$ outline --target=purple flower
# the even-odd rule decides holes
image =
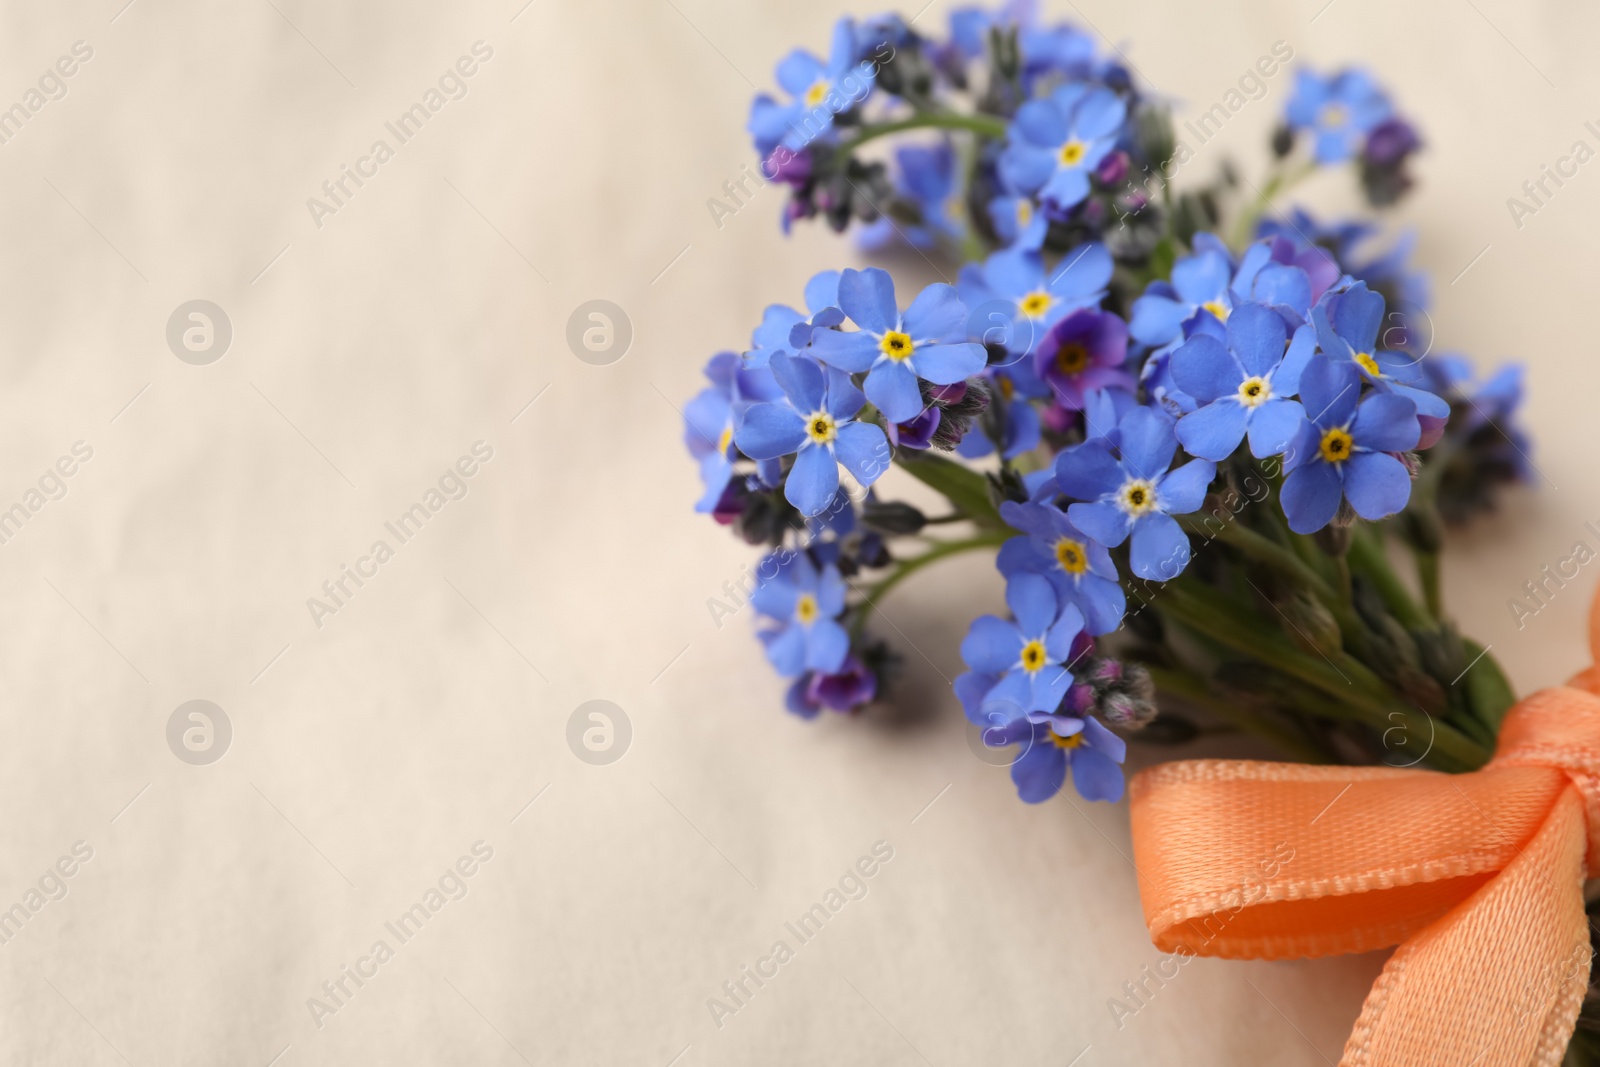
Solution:
[[[1072,503],[1066,512],[1073,525],[1099,543],[1113,548],[1131,536],[1130,565],[1134,574],[1148,580],[1169,581],[1183,571],[1190,557],[1189,539],[1172,515],[1197,511],[1216,470],[1213,461],[1196,460],[1169,471],[1178,444],[1171,419],[1149,407],[1134,407],[1119,422],[1115,441],[1096,437],[1057,456],[1055,474],[1058,490],[1082,503]]]
[[[794,677],[808,670],[830,675],[843,669],[849,650],[849,635],[836,620],[845,607],[845,584],[836,566],[829,564],[819,571],[804,551],[771,554],[760,564],[759,573],[776,572],[753,591],[750,601],[757,611],[781,624],[759,634],[770,662],[782,677]]]
[[[1083,410],[1088,391],[1116,387],[1133,390],[1133,377],[1122,368],[1127,356],[1128,333],[1126,323],[1113,313],[1084,309],[1075,312],[1055,324],[1035,347],[1034,358],[1036,374],[1051,388],[1058,403],[1067,410]]]
[[[845,375],[834,372],[825,375],[823,369],[811,359],[780,353],[772,356],[769,365],[786,398],[783,402],[757,403],[744,413],[734,434],[735,445],[754,460],[773,460],[793,453],[797,456],[784,484],[785,498],[805,515],[812,516],[829,506],[839,488],[839,465],[843,465],[862,486],[871,485],[888,468],[889,450],[883,431],[874,425],[852,421],[865,400]]]
[[[1393,454],[1415,448],[1420,432],[1414,405],[1405,397],[1377,391],[1360,401],[1361,378],[1354,364],[1320,356],[1314,358],[1301,376],[1301,398],[1308,415],[1288,454],[1284,469],[1290,472],[1282,487],[1281,502],[1291,530],[1303,534],[1316,532],[1334,519],[1345,499],[1359,516],[1373,522],[1402,510],[1409,499],[1411,476],[1407,466]]]
[[[865,395],[891,422],[904,423],[921,414],[924,405],[917,379],[948,386],[980,372],[988,362],[984,346],[966,341],[966,310],[953,287],[939,282],[924,289],[902,315],[897,306],[892,278],[879,268],[862,271],[847,269],[841,275],[838,293],[841,309],[859,327],[859,331],[816,330],[811,337],[811,353],[829,365],[851,373],[867,372]]]
[[[843,714],[869,703],[875,698],[877,690],[877,677],[853,655],[848,655],[839,669],[832,673],[808,672],[795,681],[786,695],[786,707],[793,713],[805,719],[814,719],[824,707]]]
[[[1298,392],[1300,375],[1315,350],[1315,332],[1309,327],[1300,327],[1286,352],[1287,328],[1281,316],[1260,304],[1243,304],[1228,318],[1226,345],[1206,333],[1194,336],[1171,355],[1172,374],[1178,385],[1201,405],[1178,422],[1177,438],[1192,455],[1219,462],[1232,454],[1248,432],[1251,452],[1257,459],[1279,454],[1289,446],[1304,418],[1303,406],[1290,398]]]

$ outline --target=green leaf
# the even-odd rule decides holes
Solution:
[[[934,454],[902,450],[894,461],[914,477],[948,498],[954,507],[969,516],[980,526],[1002,526],[996,507],[991,500],[986,479],[980,472]]]
[[[1507,711],[1516,701],[1515,693],[1495,659],[1486,653],[1484,647],[1469,639],[1461,638],[1465,653],[1473,662],[1462,678],[1474,715],[1496,734]]]

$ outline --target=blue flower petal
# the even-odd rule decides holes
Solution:
[[[1136,478],[1155,479],[1168,469],[1177,446],[1177,441],[1173,420],[1157,410],[1146,407],[1136,407],[1128,412],[1119,423],[1120,447],[1124,467]]]
[[[893,281],[888,273],[878,268],[869,268],[862,271],[847,269],[841,273],[839,288],[840,307],[862,329],[879,335],[898,326],[899,315],[895,300]]]
[[[1281,504],[1291,529],[1296,533],[1310,534],[1324,527],[1334,518],[1343,495],[1343,489],[1339,475],[1329,463],[1314,460],[1299,467],[1286,478],[1280,494]]]
[[[1377,392],[1362,402],[1349,428],[1356,447],[1378,452],[1397,452],[1416,448],[1420,435],[1420,427],[1416,415],[1416,407],[1411,399],[1391,393]]]
[[[1324,429],[1344,425],[1349,422],[1356,409],[1361,387],[1360,373],[1352,362],[1332,360],[1325,356],[1318,356],[1311,359],[1301,377],[1299,393],[1308,418]]]
[[[1077,605],[1069,604],[1062,609],[1059,617],[1050,627],[1046,637],[1046,650],[1051,660],[1063,663],[1069,656],[1073,641],[1084,630],[1084,617]]]
[[[1384,313],[1385,301],[1381,295],[1370,290],[1362,283],[1358,283],[1350,289],[1334,298],[1334,304],[1330,320],[1335,332],[1359,352],[1373,353]]]
[[[1114,760],[1093,748],[1081,747],[1074,751],[1071,763],[1074,788],[1085,800],[1115,802],[1121,799],[1124,789],[1124,777],[1122,769]]]
[[[1008,671],[1018,663],[1024,640],[1015,626],[992,615],[984,615],[975,619],[961,645],[961,655],[965,663],[974,670],[998,675]]]
[[[1059,708],[1074,679],[1069,671],[1059,666],[1045,666],[1033,675],[1031,687],[1031,699],[1029,710],[1035,712],[1047,712]]]
[[[735,432],[734,439],[736,445],[745,455],[758,460],[772,459],[795,452],[806,439],[805,419],[787,404],[763,403],[752,406],[744,413]]]
[[[832,453],[824,446],[812,445],[801,449],[785,483],[785,498],[807,517],[820,513],[829,506],[839,486],[838,466]]]
[[[1055,268],[1049,279],[1048,290],[1058,301],[1058,309],[1062,314],[1079,308],[1098,304],[1110,280],[1114,267],[1113,258],[1104,244],[1099,242],[1089,242],[1078,247]]]
[[[808,669],[827,674],[839,672],[849,651],[849,636],[843,626],[831,619],[819,619],[809,626],[806,636],[805,665]]]
[[[1243,304],[1233,310],[1226,324],[1229,345],[1249,376],[1264,375],[1282,361],[1288,336],[1287,328],[1281,316],[1270,309],[1258,304]]]
[[[1218,339],[1205,334],[1200,334],[1191,338],[1173,351],[1170,357],[1171,373],[1180,388],[1202,404],[1236,394],[1238,387],[1246,376],[1236,359]]]
[[[1104,545],[1114,547],[1121,544],[1128,534],[1129,524],[1128,515],[1115,505],[1108,503],[1074,503],[1069,506],[1068,515],[1074,525],[1090,537]]]
[[[1281,397],[1292,397],[1299,392],[1301,376],[1316,351],[1316,333],[1313,326],[1305,325],[1295,330],[1281,364],[1271,377],[1271,383],[1274,394]]]
[[[1222,461],[1232,454],[1244,437],[1247,425],[1251,421],[1244,406],[1229,398],[1216,401],[1182,417],[1177,426],[1177,437],[1187,451],[1206,460]]]
[[[1411,488],[1411,477],[1404,464],[1394,456],[1381,452],[1357,453],[1345,462],[1344,493],[1357,514],[1370,521],[1376,521],[1401,511],[1408,501]]]
[[[813,276],[807,283],[804,290],[804,298],[808,309],[814,317],[826,308],[838,306],[838,294],[841,272],[836,270],[825,270]]]
[[[1058,605],[1054,589],[1048,581],[1040,575],[1024,573],[1014,577],[1008,581],[1006,591],[1007,605],[1017,620],[1018,628],[1024,637],[1031,639],[1043,636],[1057,617]]]
[[[1092,636],[1113,632],[1120,624],[1126,609],[1126,597],[1119,583],[1093,574],[1086,574],[1078,581],[1076,601],[1085,618],[1085,628]]]
[[[875,404],[890,422],[901,423],[910,421],[920,414],[924,406],[915,374],[903,363],[883,360],[873,368],[865,381],[865,392],[868,399]]]
[[[863,423],[850,423],[838,428],[835,444],[835,454],[838,461],[862,486],[870,486],[887,471],[892,455],[887,439],[882,429],[876,425]]]
[[[1252,455],[1259,459],[1283,453],[1289,448],[1305,419],[1305,415],[1301,404],[1297,401],[1274,398],[1258,407],[1249,421],[1249,440]]]
[[[1189,539],[1175,519],[1164,513],[1155,512],[1146,515],[1134,524],[1130,549],[1130,568],[1136,576],[1153,581],[1168,581],[1178,576],[1187,565],[1191,552]]]
[[[1011,775],[1021,799],[1028,803],[1040,803],[1049,799],[1059,792],[1065,780],[1067,762],[1064,751],[1053,744],[1034,744],[1022,757],[1012,764]]]
[[[1026,715],[1032,708],[1034,701],[1032,682],[1028,675],[1020,670],[1013,670],[1005,675],[995,687],[985,696],[981,711],[989,723],[1012,723]]]
[[[868,370],[880,354],[879,342],[871,334],[860,331],[844,332],[832,330],[817,330],[812,335],[809,353],[831,366],[850,372],[860,372]]]
[[[933,283],[919,293],[905,313],[903,320],[905,330],[918,342],[929,341],[960,341],[965,339],[967,310],[959,297],[955,288],[945,283]]]
[[[792,96],[802,97],[811,86],[823,78],[825,72],[822,63],[810,53],[802,49],[795,49],[780,61],[776,69],[777,82]]]
[[[1074,121],[1074,131],[1077,136],[1086,139],[1100,139],[1109,137],[1120,128],[1126,118],[1126,105],[1121,98],[1109,90],[1100,88],[1088,94],[1078,106]]]
[[[1090,190],[1090,184],[1086,172],[1078,167],[1059,167],[1050,177],[1041,190],[1041,198],[1059,210],[1065,210],[1075,206],[1088,197]]]
[[[1122,763],[1126,757],[1126,742],[1106,727],[1098,720],[1091,717],[1084,720],[1084,732],[1086,741],[1091,748],[1104,754],[1117,763]]]
[[[981,706],[984,698],[999,680],[997,676],[976,671],[967,671],[957,677],[953,683],[953,690],[962,704],[967,720],[977,726],[988,727],[996,724],[982,713]],[[990,739],[985,735],[984,741],[987,745]]]
[[[1014,120],[1014,130],[1023,138],[1039,146],[1058,147],[1067,140],[1069,132],[1066,114],[1053,101],[1036,99],[1024,103],[1018,110]]]
[[[804,671],[805,653],[805,636],[800,625],[791,625],[779,630],[767,631],[760,635],[765,645],[765,651],[770,663],[781,677],[793,677]]]
[[[845,605],[845,582],[837,567],[829,563],[818,577],[815,592],[821,614],[830,619],[836,618],[843,610]]]
[[[1172,515],[1182,515],[1197,511],[1203,502],[1206,491],[1215,476],[1215,464],[1206,459],[1197,459],[1168,472],[1158,481],[1157,503],[1162,510]]]
[[[1174,265],[1172,273],[1172,284],[1177,293],[1190,305],[1197,305],[1223,297],[1226,293],[1232,268],[1226,255],[1218,252],[1205,252],[1181,259]]]
[[[1050,176],[1056,165],[1056,152],[1052,149],[1038,147],[1021,141],[1010,144],[1001,156],[999,169],[1003,179],[1007,184],[1023,193],[1033,193],[1040,189]]]
[[[944,344],[918,344],[911,361],[914,366],[916,374],[934,384],[945,385],[961,381],[982,371],[987,363],[987,353],[984,345],[968,342]]]
[[[1148,293],[1134,301],[1130,326],[1130,333],[1136,341],[1148,345],[1163,345],[1179,336],[1183,322],[1192,312],[1192,305],[1166,296]]]
[[[772,358],[769,365],[776,379],[793,407],[803,415],[822,409],[824,397],[825,381],[822,369],[813,359],[778,352]]]
[[[1115,492],[1125,479],[1121,466],[1112,455],[1108,444],[1103,437],[1066,450],[1058,455],[1055,465],[1056,477],[1060,491],[1066,495],[1080,500],[1095,501],[1108,494]]]

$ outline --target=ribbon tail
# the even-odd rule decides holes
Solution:
[[[1535,835],[1493,879],[1396,949],[1373,988],[1341,1058],[1341,1067],[1423,1067],[1440,1063],[1468,1067],[1557,1067],[1561,1062],[1588,985],[1591,950],[1582,892],[1588,836],[1583,798],[1575,785],[1564,790]]]

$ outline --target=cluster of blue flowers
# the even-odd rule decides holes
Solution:
[[[749,601],[765,621],[760,637],[798,715],[855,710],[880,697],[892,656],[864,635],[878,586],[922,562],[890,547],[934,521],[970,522],[997,552],[1009,615],[976,618],[960,649],[967,668],[953,688],[988,744],[1021,746],[1010,767],[1021,799],[1036,803],[1057,794],[1069,775],[1083,798],[1112,801],[1122,795],[1123,738],[1157,716],[1150,675],[1108,649],[1127,619],[1129,590],[1179,579],[1194,553],[1189,530],[1228,479],[1255,470],[1277,487],[1283,525],[1298,536],[1393,516],[1407,508],[1423,451],[1439,442],[1469,408],[1511,418],[1521,381],[1497,378],[1470,394],[1462,364],[1429,365],[1411,313],[1427,296],[1399,250],[1360,264],[1351,251],[1370,231],[1357,223],[1325,230],[1303,213],[1261,223],[1241,248],[1158,208],[1127,177],[1164,161],[1159,115],[1118,63],[1098,58],[1092,40],[1071,26],[1043,26],[1028,3],[998,10],[958,9],[946,41],[923,39],[896,16],[836,24],[827,60],[796,50],[776,70],[787,99],[757,96],[748,125],[767,172],[794,187],[783,223],[822,213],[840,227],[857,218],[871,247],[899,239],[926,250],[982,247],[951,284],[931,284],[904,301],[883,269],[823,271],[804,288],[804,308],[769,306],[746,351],[717,354],[704,369],[710,384],[685,407],[685,440],[704,481],[697,509],[769,549]],[[1398,181],[1418,139],[1368,75],[1349,70],[1328,78],[1301,71],[1283,121],[1289,140],[1306,133],[1313,166],[1361,160],[1364,184]],[[954,512],[938,520],[879,496],[878,481],[896,464],[948,495]],[[896,177],[854,153],[886,124],[929,127],[940,140],[898,149]],[[1508,446],[1526,459],[1520,435],[1487,440],[1472,420],[1451,455]],[[978,102],[970,117],[939,102],[955,93]],[[974,136],[973,152],[954,151],[952,133]]]

